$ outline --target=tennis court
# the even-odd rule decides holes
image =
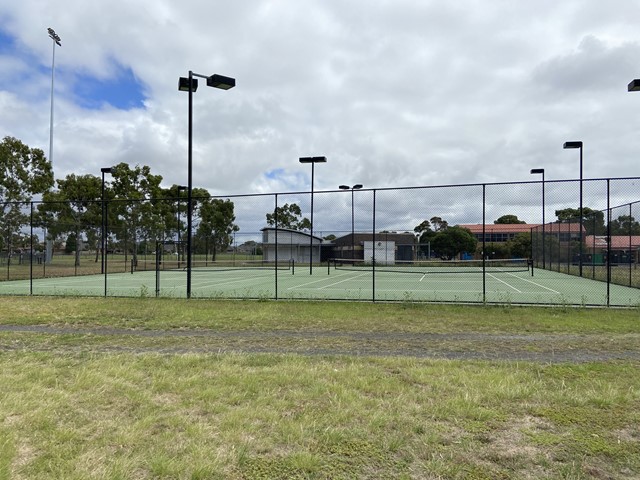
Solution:
[[[444,302],[478,303],[640,306],[640,290],[536,268],[533,273],[525,269],[499,270],[488,268],[484,271],[446,271],[430,272],[423,268],[384,268],[373,269],[351,268],[343,269],[325,264],[314,266],[311,273],[308,265],[297,265],[293,268],[193,268],[192,273],[192,298],[283,299]],[[185,270],[170,270],[52,278],[0,282],[0,295],[38,295],[160,297],[186,298],[187,274]]]

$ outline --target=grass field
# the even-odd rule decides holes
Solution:
[[[555,308],[473,307],[394,304],[93,298],[0,297],[0,479],[119,479],[386,478],[535,479],[640,478],[640,330],[638,309],[614,310]]]

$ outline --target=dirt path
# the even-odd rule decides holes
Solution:
[[[624,360],[640,361],[640,335],[591,335],[531,334],[517,335],[470,333],[441,334],[427,333],[418,334],[393,332],[386,333],[319,331],[248,331],[218,331],[198,329],[155,330],[35,325],[35,326],[0,325],[0,351],[28,350],[33,351],[113,352],[175,354],[233,352],[326,355],[395,356],[460,360],[479,359],[484,360],[550,362],[582,362]]]

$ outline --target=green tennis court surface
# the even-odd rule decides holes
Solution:
[[[253,270],[231,269],[194,269],[192,273],[192,298],[310,299],[455,302],[533,304],[640,306],[640,289],[621,286],[593,280],[540,269],[536,269],[533,276],[527,271],[488,272],[484,275],[471,272],[464,273],[410,274],[383,270],[379,271],[337,270],[315,265],[311,275],[308,266],[298,264],[294,270],[257,269]],[[106,279],[106,296],[139,296],[186,297],[187,271],[176,271],[161,271],[157,276],[155,271],[109,274]],[[105,296],[105,275],[89,275],[84,276],[51,278],[0,282],[0,295],[38,295]]]

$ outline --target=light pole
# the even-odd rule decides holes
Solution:
[[[546,245],[545,226],[545,170],[543,168],[539,168],[535,169],[531,169],[530,172],[532,174],[542,174],[542,249],[543,265],[543,269],[547,268],[546,267],[546,250],[545,243]]]
[[[178,196],[177,203],[177,238],[178,242],[177,246],[178,262],[178,268],[180,268],[181,254],[182,250],[181,239],[180,216],[180,191],[187,191],[187,186],[177,186],[177,192]]]
[[[192,257],[192,216],[193,212],[192,197],[193,186],[192,171],[192,141],[193,119],[193,93],[197,90],[198,84],[198,80],[193,77],[197,77],[206,79],[207,86],[227,90],[235,86],[235,79],[228,77],[216,74],[208,76],[195,73],[190,70],[187,77],[179,77],[178,91],[188,91],[188,175],[187,198],[187,271],[187,298],[191,298],[191,279]]]
[[[104,274],[105,270],[105,260],[106,238],[106,216],[105,193],[105,174],[112,174],[113,168],[111,167],[105,167],[101,169],[102,180],[101,189],[102,218],[101,239],[101,274]]]
[[[314,210],[313,206],[314,196],[314,167],[316,163],[326,163],[327,161],[326,157],[322,156],[317,156],[315,157],[300,157],[298,162],[305,164],[311,164],[312,168],[311,187],[311,217],[310,240],[310,260],[309,264],[310,270],[309,270],[312,275],[313,251],[313,216]]]
[[[357,190],[363,188],[363,184],[356,184],[351,187],[347,185],[340,185],[338,189],[345,190],[351,190],[351,217],[352,229],[351,236],[352,244],[351,255],[351,259],[355,258],[354,252],[355,248],[354,229],[354,190]]]
[[[579,245],[579,276],[582,276],[583,272],[583,268],[582,264],[583,260],[582,255],[583,257],[583,141],[570,141],[564,143],[563,148],[566,149],[579,149],[580,153],[580,182],[579,217],[580,215],[579,225],[580,230],[579,235],[580,244]]]
[[[56,45],[61,46],[61,38],[52,28],[48,28],[48,32],[49,36],[52,40],[53,51],[52,56],[52,63],[51,86],[51,100],[50,123],[50,135],[49,156],[49,160],[52,164],[53,160],[53,129],[54,107],[54,83],[55,61],[55,49]]]

